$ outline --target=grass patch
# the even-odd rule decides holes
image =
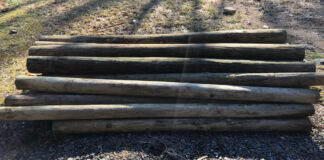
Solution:
[[[242,15],[239,13],[237,13],[231,17],[228,21],[228,22],[233,24],[237,23],[241,23],[240,22],[242,18]]]
[[[313,59],[324,58],[324,55],[319,53],[318,53],[308,50],[305,51],[306,58],[311,59]]]

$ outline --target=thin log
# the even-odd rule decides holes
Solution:
[[[208,58],[231,59],[243,59],[266,60],[303,60],[305,55],[305,50],[303,46],[299,45],[275,44],[240,44],[234,43],[226,44],[228,43],[212,44],[96,44],[86,43],[82,44],[77,44],[50,45],[32,46],[29,49],[29,55],[34,56],[74,56],[97,57],[175,57],[198,58]]]
[[[291,73],[286,73],[184,73],[154,74],[138,74],[104,75],[85,75],[73,76],[76,77],[88,78],[105,79],[114,79],[133,80],[156,81],[183,82],[190,83],[220,84],[242,85],[255,86],[281,87],[288,87],[303,88],[311,86],[320,85],[324,85],[324,73]]]
[[[282,29],[255,29],[253,30],[231,30],[227,31],[205,32],[188,33],[164,34],[142,35],[119,35],[97,36],[75,36],[59,35],[43,36],[39,39],[42,41],[50,41],[73,42],[77,42],[100,43],[282,43],[286,41],[287,35],[286,31]]]
[[[239,60],[204,59],[198,58],[176,58],[154,57],[155,58],[148,57],[138,58],[120,57],[116,58],[104,57],[63,57],[41,56],[29,56],[27,60],[27,67],[29,72],[36,73],[42,73],[45,75],[83,75],[106,74],[138,74],[161,73],[197,73],[201,72],[226,73],[232,72],[233,73],[257,73],[280,72],[316,72],[316,67],[314,63],[306,62],[293,62],[271,61],[261,61]]]
[[[73,45],[77,44],[82,45],[80,44],[84,44],[86,43],[78,42],[67,42],[51,41],[35,41],[33,45],[31,46],[35,46],[48,45]],[[95,44],[97,43],[92,43]],[[90,41],[89,43],[91,43]]]
[[[233,104],[211,103],[205,104],[197,103],[195,104],[121,104],[99,105],[58,105],[36,106],[0,107],[0,120],[61,120],[84,119],[103,119],[136,118],[217,118],[221,117],[236,118],[246,118],[269,117],[305,117],[314,114],[314,107],[310,104]]]
[[[71,93],[86,94],[95,94],[118,95],[141,96],[163,97],[203,99],[226,100],[235,100],[273,102],[305,103],[312,103],[317,102],[320,93],[316,90],[306,89],[284,88],[262,87],[241,86],[223,85],[201,84],[190,83],[168,82],[147,81],[125,80],[116,80],[94,79],[75,78],[53,77],[46,77],[18,76],[16,79],[16,87],[19,89],[36,91],[49,92]]]
[[[238,131],[240,132],[247,131],[310,131],[312,125],[308,118],[297,118],[295,119],[136,119],[114,120],[79,120],[57,121],[53,121],[52,126],[52,130],[57,133],[89,133],[112,132],[131,132],[154,131],[217,131],[215,132],[224,131]]]
[[[118,104],[141,103],[139,104],[148,103],[165,103],[163,104],[170,103],[198,103],[196,102],[203,103],[218,103],[221,101],[213,100],[190,99],[172,98],[149,97],[131,96],[116,96],[100,95],[68,94],[24,94],[20,95],[10,95],[5,98],[5,106],[24,106],[47,105],[76,105],[99,104]],[[227,102],[222,101],[223,104]]]

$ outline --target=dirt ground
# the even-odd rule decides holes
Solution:
[[[14,79],[16,75],[27,73],[25,66],[27,50],[40,35],[47,34],[96,35],[123,34],[140,34],[209,31],[239,29],[272,28],[282,28],[287,29],[289,36],[289,43],[303,44],[307,49],[307,60],[311,60],[324,57],[324,2],[318,0],[183,0],[31,0],[9,0],[0,4],[0,61],[0,105],[7,95],[21,92],[14,87]],[[84,135],[53,135],[50,129],[50,122],[46,121],[27,122],[29,121],[0,122],[0,159],[131,159],[202,159],[206,158],[225,159],[324,159],[324,107],[319,102],[316,106],[316,114],[310,117],[314,125],[312,131],[308,133],[284,133],[280,132],[260,133],[225,133],[185,132],[131,133]],[[222,15],[223,8],[228,6],[237,9],[236,14],[231,16]],[[18,32],[11,34],[12,29]]]

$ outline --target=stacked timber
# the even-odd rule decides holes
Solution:
[[[243,30],[177,34],[145,35],[81,36],[43,36],[29,50],[29,56],[27,60],[27,68],[29,72],[41,74],[38,76],[16,76],[16,88],[30,92],[19,95],[10,95],[5,100],[5,106],[0,108],[0,120],[52,120],[53,131],[63,133],[114,132],[153,131],[303,131],[311,129],[311,124],[307,117],[314,113],[314,104],[319,100],[319,91],[308,88],[312,85],[324,85],[324,74],[316,72],[316,67],[314,63],[303,61],[305,54],[305,49],[299,45],[283,44],[286,40],[286,31],[279,29],[267,30]]]

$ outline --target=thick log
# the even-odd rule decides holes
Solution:
[[[61,35],[43,36],[39,39],[42,41],[50,41],[73,42],[77,42],[100,43],[282,43],[286,41],[287,35],[286,31],[281,29],[255,29],[253,30],[231,30],[227,31],[205,32],[187,33],[165,34],[141,35],[119,35],[97,36],[73,36]]]
[[[307,105],[297,104],[228,104],[216,103],[202,104],[197,103],[195,104],[121,104],[99,105],[58,105],[36,106],[0,107],[0,120],[61,120],[84,119],[108,119],[131,118],[217,118],[221,117],[236,118],[246,118],[269,117],[305,117],[314,114],[314,108],[311,104]]]
[[[16,87],[19,89],[36,91],[68,93],[89,94],[123,95],[136,96],[168,97],[179,98],[192,98],[203,99],[226,100],[235,100],[273,102],[305,103],[315,103],[319,97],[319,92],[316,90],[306,89],[284,88],[262,87],[241,86],[223,85],[201,84],[170,82],[145,81],[127,80],[116,80],[94,79],[75,78],[53,77],[43,77],[21,76],[16,77]]]
[[[132,74],[110,75],[86,75],[74,76],[77,77],[87,78],[106,79],[113,79],[134,80],[157,81],[182,82],[193,83],[218,84],[244,85],[253,86],[257,86],[280,87],[288,87],[303,88],[316,85],[324,85],[324,73],[291,73],[286,73],[186,73],[154,74]]]
[[[139,104],[148,103],[165,103],[163,104],[170,103],[209,103],[218,103],[221,101],[213,100],[190,99],[172,98],[149,97],[133,96],[119,96],[97,95],[90,95],[78,94],[80,95],[72,94],[24,94],[22,95],[10,95],[5,98],[5,106],[24,106],[47,105],[75,105],[98,104],[118,104],[141,103]],[[222,101],[223,104],[228,102]]]
[[[155,58],[148,57],[138,58],[120,57],[116,58],[104,57],[63,57],[41,56],[30,56],[27,60],[27,67],[29,72],[36,73],[42,73],[45,75],[82,75],[105,74],[138,74],[161,73],[188,73],[211,72],[229,73],[230,72],[236,73],[243,72],[259,73],[278,72],[316,72],[316,67],[314,63],[306,62],[292,62],[270,61],[231,60],[210,59],[192,58],[173,58],[153,57]]]
[[[57,121],[53,121],[52,126],[52,131],[59,133],[89,133],[112,132],[131,132],[154,131],[241,131],[239,132],[248,131],[307,131],[311,129],[312,125],[310,121],[306,118],[297,118],[295,119],[136,119],[114,120],[79,120]]]
[[[97,44],[86,43],[82,44],[49,45],[33,46],[29,48],[29,55],[34,56],[74,56],[97,57],[165,57],[208,58],[231,59],[277,60],[303,60],[305,55],[305,49],[299,45],[275,44],[229,44],[225,43],[215,44]]]

